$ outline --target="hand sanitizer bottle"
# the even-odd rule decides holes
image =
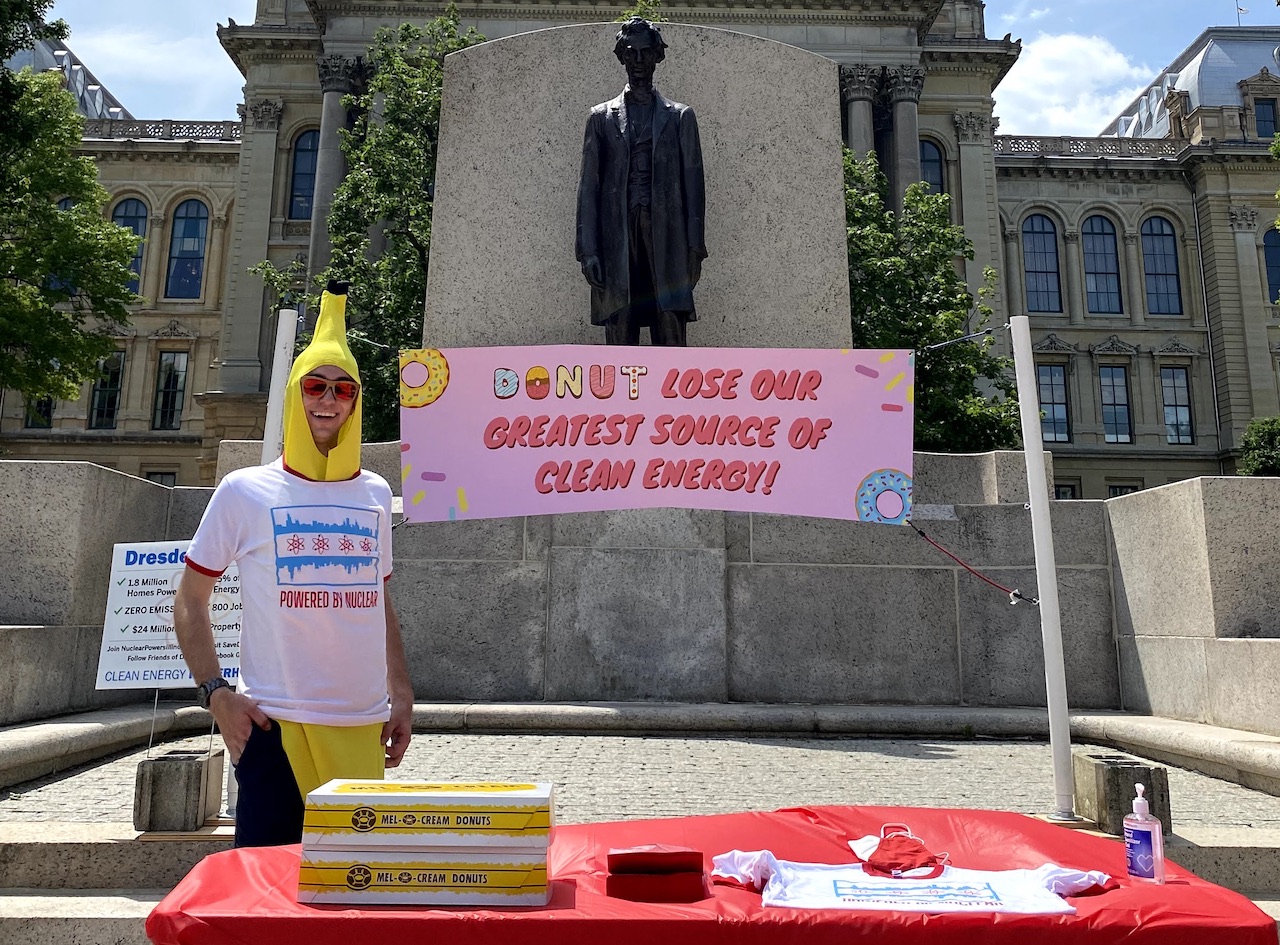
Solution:
[[[1148,801],[1144,796],[1145,786],[1139,782],[1135,787],[1137,795],[1132,803],[1133,812],[1124,818],[1123,823],[1128,875],[1138,880],[1160,884],[1165,884],[1165,867],[1163,843],[1163,828],[1161,822],[1150,814]]]

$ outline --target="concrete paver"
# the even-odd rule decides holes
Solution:
[[[564,823],[716,813],[821,804],[891,805],[981,808],[1039,814],[1053,807],[1051,753],[1046,742],[978,739],[967,741],[862,738],[668,737],[558,735],[417,734],[403,765],[390,776],[400,780],[549,780],[557,785],[557,816]],[[138,750],[0,791],[0,821],[131,822],[136,767],[147,751]],[[1230,827],[1280,828],[1280,798],[1185,770],[1168,767],[1174,829]],[[166,743],[152,750],[200,750],[209,745],[207,735]]]

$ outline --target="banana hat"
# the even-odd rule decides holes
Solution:
[[[331,280],[321,298],[320,311],[311,342],[294,360],[285,392],[283,427],[283,461],[290,470],[312,480],[333,482],[351,479],[360,472],[361,453],[362,397],[358,395],[351,415],[340,429],[336,444],[326,457],[316,446],[307,421],[300,384],[303,377],[320,366],[332,365],[342,369],[359,383],[360,377],[357,363],[347,343],[345,318],[348,284]]]

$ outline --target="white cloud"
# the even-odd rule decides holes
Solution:
[[[1031,21],[1038,20],[1048,15],[1053,11],[1047,7],[1033,10],[1026,16]]]
[[[74,36],[68,43],[75,53],[107,88],[138,118],[230,119],[235,117],[235,105],[241,101],[243,78],[214,37],[188,35],[167,35],[157,31],[121,26]]]
[[[1042,33],[1024,44],[1020,58],[994,93],[1001,134],[1093,136],[1097,134],[1156,77],[1145,65],[1135,64],[1105,38],[1068,33],[1052,35]]]

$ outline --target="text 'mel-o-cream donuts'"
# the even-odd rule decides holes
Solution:
[[[438,349],[418,349],[400,352],[400,402],[403,407],[416,408],[426,406],[436,401],[443,393],[449,382],[449,366],[443,354]]]

